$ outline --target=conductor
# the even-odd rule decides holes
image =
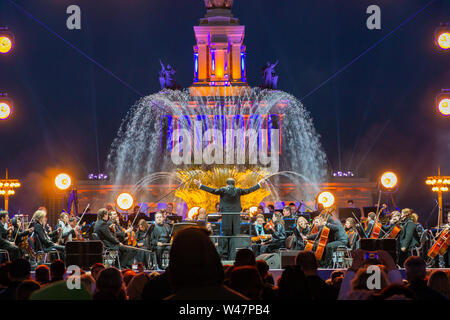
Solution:
[[[220,197],[219,207],[222,214],[222,234],[225,236],[236,236],[240,231],[240,214],[242,210],[240,197],[251,193],[261,188],[262,180],[252,187],[245,189],[235,187],[235,180],[229,177],[226,181],[227,186],[215,189],[204,185],[198,180],[193,181],[200,189],[215,195],[219,195]],[[228,250],[228,241],[222,241],[222,254],[227,253],[231,260],[234,256],[234,241],[231,241],[231,250]]]

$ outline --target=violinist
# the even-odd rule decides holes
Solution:
[[[45,225],[47,213],[41,210],[39,210],[34,213],[32,220],[35,221],[34,228],[34,233],[42,248],[43,252],[48,252],[55,249],[64,255],[65,250],[64,246],[54,243],[51,238],[53,236],[58,236],[58,233],[62,231],[60,227],[58,228],[50,234],[47,232],[44,226]]]
[[[252,237],[252,246],[251,244],[252,250],[256,256],[260,255],[261,251],[261,245],[265,244],[265,238],[269,235],[265,233],[264,226],[264,217],[261,213],[256,216],[256,220],[252,229],[251,230],[251,234],[255,237]],[[258,238],[258,240],[253,242],[253,238]]]
[[[113,231],[114,229],[114,234],[117,239],[123,244],[128,240],[127,233],[133,231],[133,228],[131,227],[126,230],[122,227],[121,220],[119,214],[115,211],[110,211],[109,213],[109,217],[108,224]]]
[[[74,218],[69,218],[69,216],[66,212],[62,212],[59,220],[58,225],[62,230],[59,239],[60,244],[65,244],[69,241],[73,241],[71,240],[76,237],[75,230],[70,223],[70,219],[71,219],[75,220],[75,224],[76,226],[76,219]],[[79,226],[77,226],[77,230],[79,230]]]
[[[299,217],[297,220],[296,226],[293,230],[294,237],[293,248],[291,249],[298,250],[304,250],[305,246],[303,236],[307,236],[310,232],[310,228],[307,221],[304,217]]]
[[[13,230],[12,226],[9,222],[9,216],[8,212],[4,211],[0,211],[0,249],[3,249],[8,251],[11,260],[14,260],[20,257],[21,252],[14,242],[8,240],[9,234],[12,234]]]
[[[12,225],[14,229],[13,232],[13,237],[14,237],[13,241],[18,245],[23,241],[25,237],[29,236],[33,231],[35,227],[29,227],[28,229],[24,229],[23,226],[22,220],[23,219],[14,217],[11,221],[12,221]]]
[[[398,259],[398,263],[402,268],[405,261],[411,254],[411,250],[420,245],[417,229],[415,224],[410,217],[412,210],[408,208],[404,208],[401,213],[401,230],[398,237],[397,241]]]
[[[285,246],[286,234],[283,219],[281,213],[275,212],[271,221],[269,225],[270,231],[272,232],[271,236],[272,240],[269,244],[262,244],[261,249],[261,253],[270,253],[275,251]]]

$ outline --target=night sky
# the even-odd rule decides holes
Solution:
[[[246,27],[247,65],[248,82],[252,86],[260,85],[261,67],[265,62],[278,60],[279,88],[298,97],[310,112],[332,170],[351,170],[374,180],[387,168],[399,173],[400,187],[394,198],[400,206],[415,208],[424,223],[434,205],[434,195],[424,183],[425,176],[437,173],[438,164],[443,174],[450,174],[450,119],[439,116],[433,101],[441,88],[450,88],[450,52],[439,51],[433,43],[433,35],[440,22],[450,22],[450,0],[437,0],[375,47],[318,89],[321,84],[426,5],[431,0],[328,0],[312,1],[290,0],[235,0],[233,12]],[[15,34],[16,46],[12,55],[0,58],[0,91],[7,92],[14,101],[14,114],[8,121],[0,123],[0,169],[8,168],[10,175],[22,180],[23,186],[12,200],[10,207],[11,211],[35,209],[40,203],[36,192],[41,187],[37,181],[50,169],[64,168],[80,179],[85,179],[89,173],[103,171],[108,151],[122,119],[130,108],[139,98],[138,92],[146,95],[158,91],[159,58],[177,68],[177,81],[184,87],[191,85],[193,77],[193,46],[195,42],[193,27],[205,13],[203,0],[24,0],[15,2],[64,38],[133,88],[128,87],[68,45],[6,0],[0,0],[0,26],[7,26]],[[82,30],[71,31],[66,28],[66,7],[72,4],[80,5],[82,12]],[[368,30],[366,26],[366,8],[373,3],[381,7],[382,30]]]

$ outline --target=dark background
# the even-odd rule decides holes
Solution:
[[[288,0],[235,0],[233,12],[246,27],[247,73],[249,84],[256,87],[260,82],[261,67],[265,62],[278,60],[279,88],[300,98],[312,116],[332,171],[350,170],[374,180],[386,169],[398,172],[400,185],[395,197],[399,206],[415,208],[424,223],[434,205],[434,195],[424,183],[425,176],[437,173],[438,164],[444,174],[450,174],[450,119],[438,115],[434,101],[441,88],[450,87],[450,52],[439,51],[434,44],[433,34],[439,23],[450,21],[450,1],[438,0],[318,90],[312,92],[323,82],[427,4],[430,0],[332,0],[310,1]],[[15,104],[14,114],[8,121],[0,123],[0,169],[8,168],[10,176],[21,179],[23,185],[9,207],[14,214],[18,209],[32,211],[39,205],[43,178],[55,170],[64,169],[79,179],[85,179],[89,173],[103,171],[108,151],[123,117],[139,97],[135,90],[145,95],[158,91],[159,58],[177,68],[177,80],[184,88],[192,84],[194,32],[192,28],[205,13],[203,0],[24,0],[15,2],[133,87],[135,91],[126,86],[87,59],[6,0],[0,0],[0,26],[7,26],[16,36],[16,47],[12,55],[0,58],[0,91],[7,92]],[[69,31],[66,27],[66,7],[72,4],[80,5],[82,12],[82,30]],[[382,30],[366,29],[366,7],[374,3],[381,7]]]

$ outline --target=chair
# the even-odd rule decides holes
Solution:
[[[340,246],[336,248],[336,249],[333,253],[332,257],[333,263],[333,269],[340,268],[345,268],[349,267],[348,262],[349,264],[349,258],[352,258],[349,254],[348,248],[345,246]]]
[[[114,266],[117,261],[118,268],[121,269],[120,259],[119,257],[118,250],[109,249],[105,247],[104,246],[103,257],[103,264],[108,267],[110,266]],[[91,235],[92,240],[97,240],[101,241],[101,240],[97,233],[93,232]]]
[[[0,249],[0,263],[8,262],[12,261],[10,259],[10,256],[8,251],[4,249]],[[5,262],[4,257],[6,257],[6,261]]]

